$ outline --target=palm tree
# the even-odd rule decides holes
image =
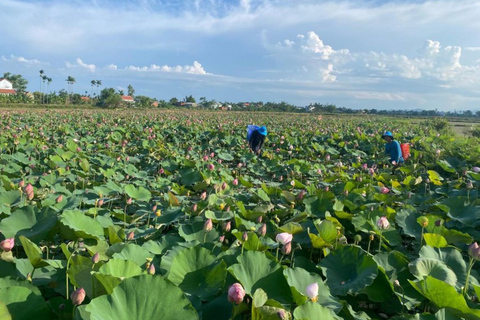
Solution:
[[[93,88],[96,84],[96,80],[91,80],[91,87],[92,87],[91,91],[91,95],[93,95]]]
[[[70,93],[71,95],[73,92],[73,85],[76,81],[74,77],[68,76],[66,80],[68,85],[68,89],[67,89]]]
[[[45,103],[45,81],[49,80],[47,79],[49,78],[45,75],[42,76],[43,88],[42,99],[42,103]]]
[[[39,71],[40,81],[40,92],[43,93],[42,90],[42,80],[44,75],[44,71],[43,69]]]
[[[97,92],[97,97],[98,95],[98,91],[99,85],[100,87],[102,85],[102,81],[100,80],[96,80]]]
[[[52,81],[52,78],[47,78],[47,105],[48,103],[48,98],[49,90],[49,86]]]

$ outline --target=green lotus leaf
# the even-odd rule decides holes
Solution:
[[[416,276],[419,280],[423,280],[425,277],[430,276],[437,279],[444,281],[450,285],[455,286],[457,281],[457,278],[454,272],[442,261],[430,258],[418,258],[409,264],[409,268],[412,274]]]
[[[12,318],[10,314],[6,305],[1,301],[0,302],[0,319],[7,320],[12,320]]]
[[[11,212],[11,207],[15,206],[20,204],[21,198],[21,193],[17,190],[9,190],[11,191],[7,191],[1,192],[0,197],[0,213],[4,213],[9,215]]]
[[[228,270],[236,279],[238,279],[245,289],[246,293],[252,295],[256,289],[261,288],[266,292],[269,297],[283,303],[287,303],[291,302],[292,298],[289,286],[283,274],[283,271],[279,264],[267,258],[266,253],[255,251],[247,251],[237,257],[238,263],[229,267]]]
[[[327,279],[326,283],[329,287],[333,295],[346,295],[350,293],[355,293],[369,285],[372,284],[378,273],[378,268],[377,264],[364,250],[357,246],[345,246],[337,249],[332,252],[319,263]]]
[[[126,186],[125,187],[125,191],[129,197],[130,197],[136,200],[148,202],[151,198],[151,192],[146,189],[140,186],[138,188],[132,185],[128,185]]]
[[[30,282],[26,280],[22,280],[10,278],[0,278],[0,288],[1,290],[14,286],[19,286],[27,288],[32,291],[35,295],[41,296],[41,293],[38,287],[37,287]]]
[[[22,234],[34,242],[38,242],[44,239],[49,231],[54,228],[58,221],[57,216],[48,210],[44,210],[40,213],[35,206],[26,206],[17,210],[10,216],[4,219],[0,223],[0,229],[6,238],[18,237]]]
[[[324,320],[335,320],[337,319],[331,310],[325,307],[324,307],[317,303],[309,301],[309,302],[299,306],[295,309],[293,313],[294,319],[301,320],[321,319]]]
[[[480,310],[471,308],[467,304],[462,294],[458,293],[454,287],[438,279],[428,276],[424,280],[417,282],[409,281],[415,289],[439,308],[447,308],[448,311],[457,317],[459,317],[470,320],[476,320],[480,319]]]
[[[188,320],[197,320],[199,317],[196,311],[180,289],[161,276],[156,276],[144,275],[126,279],[114,289],[111,295],[102,296],[94,299],[89,303],[85,309],[90,315],[90,320],[120,320],[143,319],[158,319],[173,320],[177,319]]]
[[[425,233],[424,236],[424,240],[426,244],[433,247],[437,247],[439,248],[448,246],[447,240],[441,235],[432,233]]]
[[[291,289],[294,300],[297,305],[301,305],[308,301],[308,297],[306,295],[306,290],[307,286],[313,283],[317,283],[319,287],[318,303],[325,307],[339,312],[342,308],[342,305],[337,300],[331,296],[329,287],[325,285],[321,276],[317,274],[311,273],[302,268],[296,267],[294,268],[288,268],[283,271],[285,277]]]
[[[42,251],[36,244],[32,242],[24,236],[20,236],[19,238],[22,244],[24,250],[31,264],[34,268],[39,268],[43,267],[48,266],[48,262],[42,259]]]
[[[201,243],[208,242],[212,242],[217,239],[218,239],[219,235],[218,231],[215,228],[208,232],[204,231],[203,227],[205,220],[201,217],[196,217],[189,222],[191,223],[181,225],[179,232],[180,236],[186,240],[184,241],[193,241],[195,240]]]
[[[149,258],[153,259],[154,255],[147,250],[138,245],[130,243],[125,246],[120,252],[113,255],[113,258],[118,259],[128,260],[129,261],[134,262],[141,267],[144,267],[146,263],[146,259]]]
[[[31,319],[48,320],[52,318],[51,312],[43,297],[34,293],[29,288],[21,286],[12,286],[1,290],[0,291],[0,301],[5,304],[12,319]]]
[[[188,248],[180,252],[174,257],[168,277],[168,279],[181,288],[184,292],[195,295],[204,300],[209,300],[217,294],[219,290],[223,287],[227,273],[225,261],[217,262],[215,256],[208,250],[197,245],[196,247]]]
[[[65,210],[60,217],[60,221],[62,225],[72,230],[74,234],[68,233],[70,237],[89,239],[88,238],[100,239],[104,239],[104,232],[102,227],[100,223],[94,219],[87,216],[83,214],[83,212],[76,210]]]
[[[127,278],[143,274],[144,272],[139,265],[131,261],[119,259],[114,259],[109,260],[105,265],[101,266],[98,272],[102,274],[107,274],[119,278]]]

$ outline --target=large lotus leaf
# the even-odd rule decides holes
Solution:
[[[98,273],[105,274],[120,278],[127,278],[135,276],[140,275],[144,272],[137,264],[131,261],[119,259],[110,259],[107,263],[100,267]]]
[[[179,230],[179,234],[187,241],[193,241],[195,240],[201,243],[208,242],[212,242],[219,238],[219,233],[214,227],[211,231],[207,232],[203,230],[203,226],[206,221],[201,217],[196,217],[187,223],[182,225]]]
[[[349,293],[355,293],[369,285],[372,284],[378,273],[378,268],[377,264],[364,250],[357,246],[345,246],[337,249],[331,253],[320,262],[320,265],[327,278],[327,283],[333,295],[346,295]]]
[[[331,320],[335,320],[337,319],[331,310],[316,303],[310,301],[296,308],[293,313],[294,319],[299,320],[309,320],[314,319]]]
[[[0,299],[7,307],[12,319],[30,319],[47,320],[51,319],[51,312],[43,297],[34,293],[28,288],[21,286],[13,286],[0,290]]]
[[[102,296],[94,299],[87,305],[86,309],[90,314],[90,320],[110,320],[153,319],[176,320],[174,319],[191,320],[197,320],[199,317],[196,311],[180,289],[161,276],[156,276],[145,275],[126,279],[114,289],[111,295]]]
[[[419,280],[423,280],[425,277],[430,276],[437,279],[441,280],[455,287],[457,280],[457,278],[454,272],[442,261],[436,259],[428,258],[418,258],[410,263],[409,266],[411,273],[416,276]]]
[[[412,237],[420,239],[422,231],[422,228],[417,221],[418,214],[414,210],[403,209],[398,211],[395,218],[397,225],[401,227],[406,234]]]
[[[310,273],[304,269],[296,267],[297,268],[288,268],[283,271],[285,277],[291,289],[294,300],[297,305],[303,304],[309,299],[306,295],[306,290],[307,286],[313,283],[317,283],[319,287],[318,303],[326,307],[337,311],[341,310],[342,306],[336,299],[332,297],[330,293],[330,289],[325,285],[321,276],[314,273]]]
[[[180,180],[183,185],[190,186],[200,181],[202,181],[203,178],[201,174],[197,169],[191,168],[181,173],[181,180]]]
[[[39,213],[35,206],[26,206],[17,210],[10,216],[4,219],[0,223],[0,229],[6,238],[18,237],[22,234],[34,242],[38,242],[44,239],[49,231],[57,224],[57,216],[47,209]]]
[[[8,262],[4,260],[0,259],[0,278],[8,277],[17,275],[16,264],[12,262]]]
[[[454,287],[442,281],[429,276],[424,280],[417,282],[409,281],[415,289],[439,308],[446,308],[451,313],[459,317],[469,320],[476,320],[480,319],[480,309],[473,309],[468,306],[462,294],[458,293]]]
[[[125,191],[129,197],[130,197],[136,200],[148,202],[151,198],[151,192],[146,189],[142,187],[140,187],[136,188],[136,187],[132,185],[128,185],[126,186],[125,187]]]
[[[447,215],[454,220],[458,221],[466,225],[477,226],[480,222],[480,211],[478,207],[467,203],[466,198],[460,197],[453,197],[444,199],[441,203],[449,208]]]
[[[214,255],[207,249],[198,246],[183,250],[178,254],[174,258],[168,275],[168,279],[181,288],[184,292],[195,295],[204,300],[208,300],[217,294],[224,285],[227,273],[226,269],[226,265],[223,261],[216,263]]]
[[[0,278],[0,288],[1,290],[14,286],[20,286],[25,287],[29,289],[35,294],[41,297],[41,293],[38,287],[37,287],[30,282],[26,280],[18,280],[11,278]]]
[[[62,224],[72,230],[76,238],[82,238],[86,239],[90,238],[97,239],[103,239],[104,232],[102,227],[100,223],[94,219],[87,216],[83,214],[83,212],[75,210],[65,210],[60,217]]]
[[[0,319],[6,320],[10,320],[12,319],[7,307],[1,300],[0,303]]]
[[[460,251],[453,247],[439,248],[435,248],[428,246],[423,246],[420,251],[419,254],[420,257],[434,259],[444,262],[446,266],[454,272],[457,278],[457,283],[455,284],[458,289],[462,288],[466,283],[467,271],[467,265]],[[479,283],[476,277],[470,277],[470,283],[473,284],[478,285]]]
[[[11,190],[9,191],[5,191],[0,194],[0,213],[10,214],[11,210],[11,207],[19,204],[21,200],[21,193],[17,190]]]
[[[426,244],[433,247],[437,247],[439,248],[448,246],[447,240],[441,235],[433,233],[425,233],[424,236],[424,240]]]
[[[141,267],[145,266],[146,262],[146,259],[149,258],[153,259],[154,255],[152,254],[147,250],[135,244],[127,244],[119,253],[115,253],[112,258],[127,260],[134,262]]]
[[[266,253],[255,251],[247,251],[237,257],[238,263],[229,267],[228,270],[234,277],[238,279],[245,289],[246,293],[251,294],[257,289],[260,288],[264,290],[271,299],[274,299],[282,303],[290,303],[292,299],[290,288],[283,275],[283,271],[279,264],[267,258]]]
[[[19,238],[22,244],[24,250],[31,264],[34,268],[39,268],[47,266],[49,264],[44,260],[42,258],[42,252],[40,248],[24,236],[20,236]]]

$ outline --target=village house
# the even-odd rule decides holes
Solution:
[[[129,96],[122,95],[124,96],[121,96],[123,102],[130,103],[135,103],[135,101],[133,97]]]
[[[0,94],[3,95],[13,95],[17,93],[15,89],[13,89],[12,83],[8,80],[5,78],[0,78]]]

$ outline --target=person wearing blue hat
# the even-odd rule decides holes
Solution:
[[[267,128],[264,126],[262,126],[253,131],[250,137],[249,144],[250,149],[257,155],[260,155],[265,139],[267,135]]]
[[[386,131],[382,136],[382,140],[383,139],[387,142],[385,145],[385,153],[390,155],[390,163],[392,163],[397,168],[400,164],[404,163],[404,157],[403,159],[401,148],[399,143],[395,140],[394,139],[393,135],[390,131]]]

